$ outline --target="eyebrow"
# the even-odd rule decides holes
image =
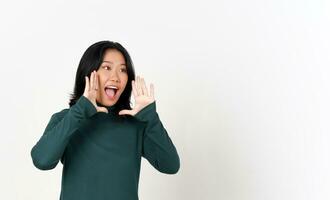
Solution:
[[[109,61],[102,61],[108,63],[113,64],[113,62]],[[122,63],[123,64],[119,64],[125,66],[127,65],[123,63]]]

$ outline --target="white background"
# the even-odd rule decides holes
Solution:
[[[40,137],[52,114],[68,106],[69,94],[73,89],[75,74],[80,58],[88,46],[100,40],[113,40],[121,43],[131,54],[137,74],[143,76],[148,83],[154,83],[158,114],[178,150],[181,161],[180,171],[174,175],[168,175],[157,172],[144,158],[142,162],[139,195],[141,200],[205,200],[330,200],[330,142],[329,129],[330,97],[329,93],[330,57],[330,2],[325,0],[266,0],[172,1],[137,1],[133,2],[115,1],[8,1],[0,3],[1,111],[1,129],[0,150],[1,156],[0,187],[1,199],[39,200],[59,199],[62,163],[52,170],[42,171],[34,167],[30,155],[30,150]]]

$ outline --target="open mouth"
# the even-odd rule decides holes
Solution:
[[[106,95],[110,98],[113,99],[117,93],[118,89],[113,87],[106,87],[105,90]]]

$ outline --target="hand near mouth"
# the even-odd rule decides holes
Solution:
[[[122,115],[126,114],[134,116],[136,114],[145,107],[155,101],[154,96],[154,85],[152,84],[150,84],[150,94],[144,80],[145,79],[138,76],[137,75],[136,81],[132,80],[132,88],[135,101],[135,105],[133,109],[131,110],[122,110],[117,114]]]
[[[98,113],[99,112],[103,112],[108,113],[108,112],[107,108],[98,106],[96,103],[97,92],[98,88],[98,79],[96,71],[95,70],[91,73],[90,78],[91,79],[89,82],[89,79],[86,75],[85,78],[85,88],[83,96],[84,96],[91,101],[91,102],[95,107]]]

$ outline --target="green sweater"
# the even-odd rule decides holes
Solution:
[[[106,107],[110,113],[98,112],[94,106],[85,96],[81,96],[74,105],[57,113],[53,114],[41,137],[31,150],[31,155],[33,163],[38,169],[45,170],[54,169],[60,160],[63,165],[60,200],[138,200],[138,188],[141,159],[142,155],[151,165],[160,172],[167,174],[173,174],[177,173],[180,167],[180,160],[177,151],[161,121],[156,110],[156,101],[146,106],[134,116],[125,117],[116,115],[112,112],[115,107],[111,106]]]

